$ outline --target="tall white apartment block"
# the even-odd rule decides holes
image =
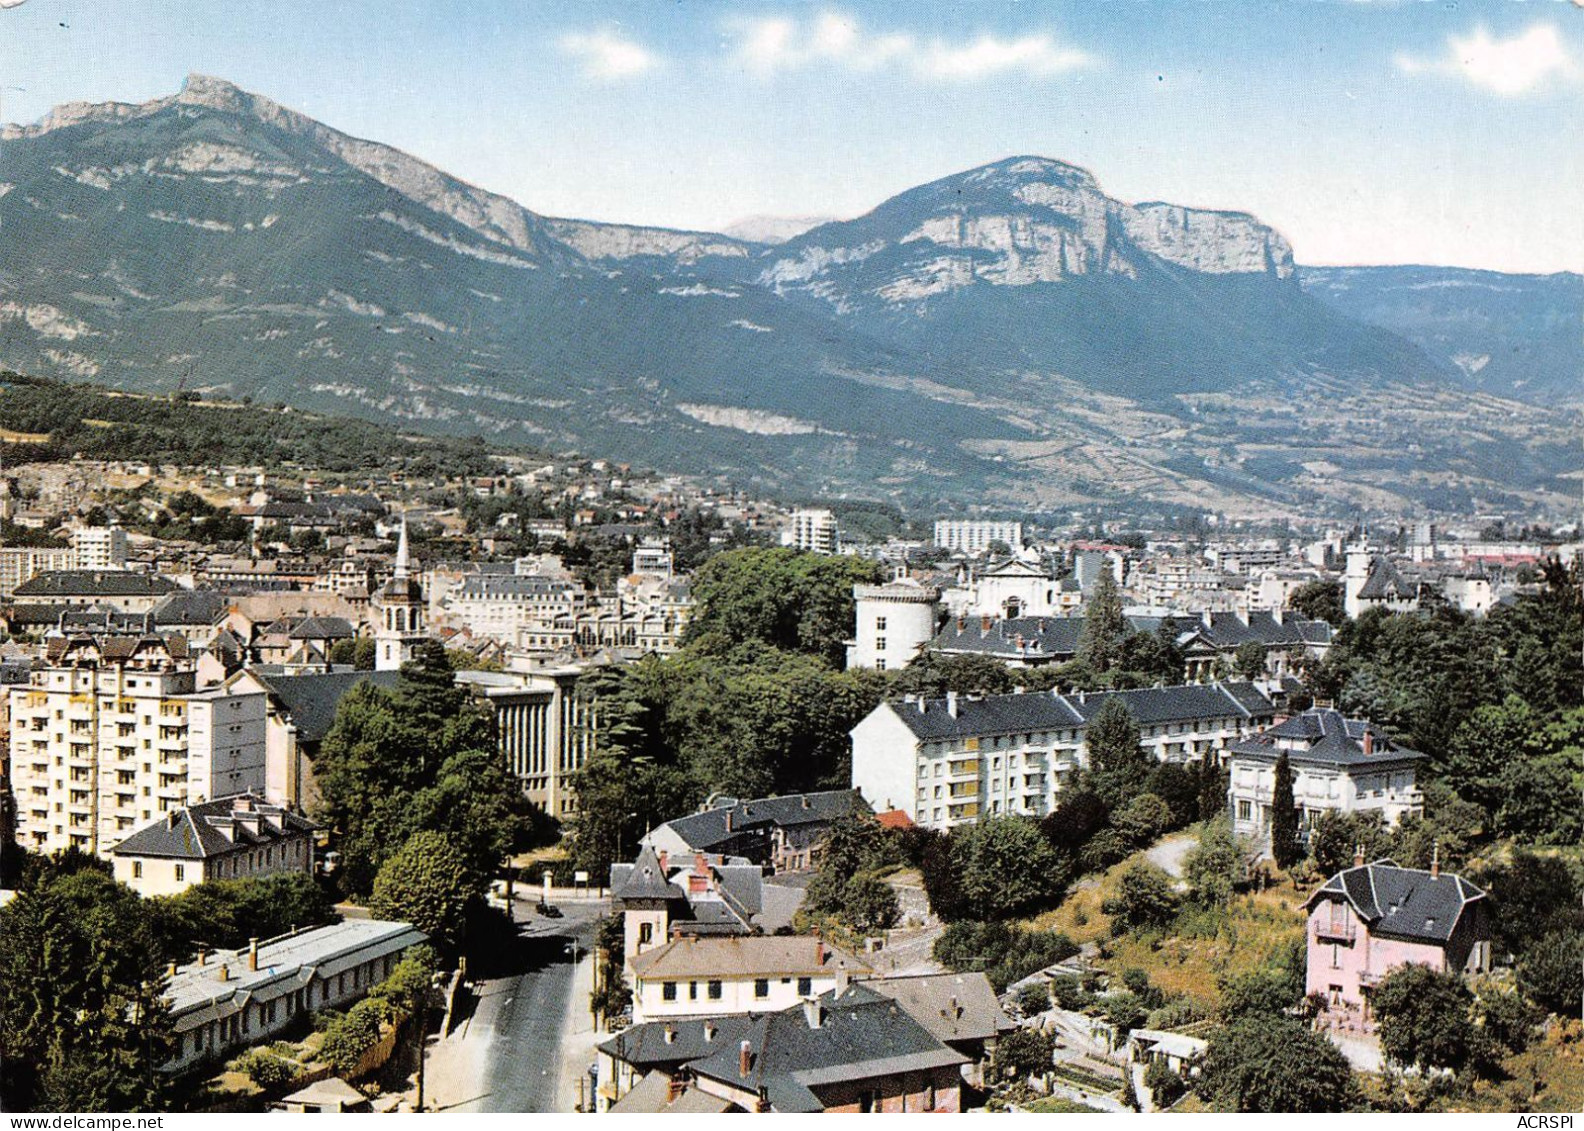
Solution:
[[[992,520],[937,520],[934,525],[934,542],[936,546],[949,550],[967,553],[979,553],[988,551],[992,543],[1002,542],[1015,551],[1023,544],[1023,530],[1021,522]]]
[[[0,547],[0,599],[10,597],[16,588],[39,574],[73,569],[77,560],[76,551],[68,547],[13,547]]]
[[[790,527],[783,535],[783,543],[800,550],[823,554],[836,554],[839,548],[837,519],[829,509],[799,509],[792,514]]]
[[[83,527],[76,530],[71,539],[76,556],[75,568],[82,570],[121,570],[127,568],[128,542],[126,532],[118,526],[103,527]]]
[[[102,855],[136,829],[179,807],[223,793],[263,789],[264,698],[259,696],[232,704],[195,691],[196,668],[181,636],[82,636],[51,638],[44,667],[34,671],[29,685],[9,690],[11,771],[17,814],[17,840],[27,848],[47,852],[73,847]]]

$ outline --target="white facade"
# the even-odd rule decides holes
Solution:
[[[792,514],[788,528],[783,534],[783,544],[800,550],[822,554],[835,554],[839,551],[838,528],[837,520],[832,511],[825,509],[799,509]]]
[[[856,631],[854,641],[848,645],[847,667],[884,670],[905,667],[934,636],[941,595],[937,589],[925,587],[909,578],[899,578],[883,586],[854,585]]]
[[[683,937],[637,955],[629,964],[633,979],[633,1023],[714,1015],[775,1012],[843,985],[849,977],[870,975],[870,969],[847,953],[830,946],[816,936],[753,936],[745,937]]]
[[[49,852],[70,847],[102,854],[140,826],[186,804],[214,797],[217,787],[228,793],[264,789],[261,701],[253,700],[217,712],[213,694],[195,694],[195,670],[189,662],[173,660],[160,644],[144,642],[136,653],[111,661],[101,657],[97,642],[77,642],[53,665],[34,673],[29,687],[10,689],[11,774],[17,807],[18,841],[29,849]],[[194,705],[202,723],[196,737],[192,728]]]
[[[401,526],[392,580],[381,589],[375,600],[379,615],[375,635],[376,646],[375,669],[381,671],[397,671],[415,656],[417,647],[425,638],[425,607],[420,584],[410,577],[410,563],[407,524],[404,517]]]
[[[966,612],[970,615],[1012,619],[1017,617],[1062,615],[1076,605],[1080,595],[1050,575],[1039,564],[1014,558],[980,574],[973,584],[973,599]]]
[[[0,547],[0,598],[8,598],[16,587],[40,574],[75,569],[76,551],[66,547]]]
[[[72,543],[76,556],[76,568],[87,570],[121,570],[127,568],[128,546],[126,531],[117,526],[104,527],[82,527],[72,534]]]
[[[1375,813],[1389,826],[1395,826],[1404,816],[1423,813],[1423,795],[1417,786],[1415,768],[1412,762],[1364,769],[1315,765],[1294,758],[1290,763],[1294,777],[1293,792],[1295,806],[1300,810],[1299,822],[1300,832],[1312,827],[1322,814],[1331,810],[1345,815],[1356,813]],[[1230,759],[1229,805],[1235,834],[1255,839],[1268,838],[1270,832],[1275,763],[1233,755]]]
[[[972,554],[987,552],[993,543],[1003,543],[1014,553],[1023,546],[1023,528],[1021,522],[992,520],[935,520],[933,541],[935,545],[944,549]]]

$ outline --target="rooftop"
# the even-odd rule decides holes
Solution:
[[[316,827],[310,820],[249,793],[194,804],[173,811],[129,835],[112,849],[112,855],[200,860],[269,845],[311,833]]]
[[[720,977],[741,978],[768,975],[833,975],[839,970],[867,975],[871,968],[848,953],[812,936],[748,936],[736,937],[679,938],[633,957],[631,964],[636,977],[651,980]]]
[[[1484,892],[1458,875],[1398,867],[1393,860],[1385,859],[1366,865],[1357,866],[1334,875],[1310,896],[1305,909],[1312,910],[1319,901],[1338,894],[1349,902],[1373,934],[1440,943],[1448,942],[1466,905],[1485,898]]]

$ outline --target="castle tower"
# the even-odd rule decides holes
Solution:
[[[847,643],[847,668],[896,669],[907,665],[934,636],[939,612],[940,592],[934,588],[927,588],[899,571],[895,579],[883,585],[855,585],[855,638]]]
[[[403,516],[392,579],[376,594],[374,601],[379,617],[375,635],[376,645],[375,669],[379,671],[399,670],[402,664],[413,658],[417,645],[425,639],[425,603],[421,587],[418,582],[410,577],[410,558],[407,524]]]

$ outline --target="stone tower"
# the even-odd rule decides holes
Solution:
[[[413,658],[417,645],[425,639],[425,602],[420,584],[410,577],[410,557],[407,524],[403,517],[392,579],[381,588],[374,600],[379,617],[375,635],[376,647],[375,669],[381,671],[399,670],[402,664]]]

